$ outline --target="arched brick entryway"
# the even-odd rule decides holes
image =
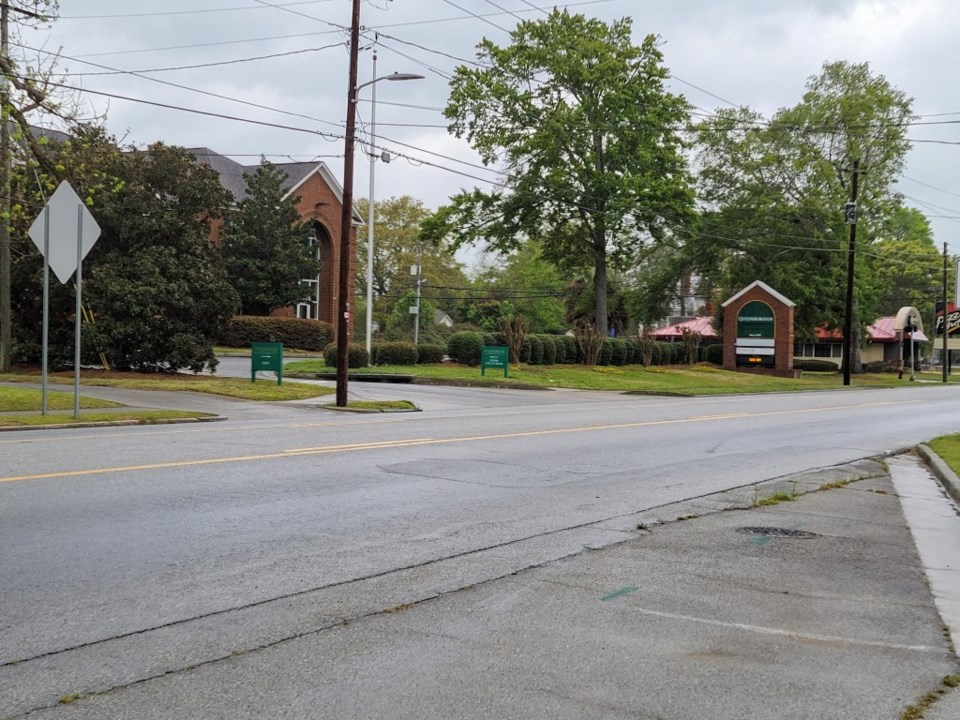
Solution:
[[[335,298],[336,284],[336,267],[332,241],[329,231],[321,222],[313,222],[312,228],[318,253],[318,290],[316,299],[317,305],[317,319],[332,324],[336,316]]]

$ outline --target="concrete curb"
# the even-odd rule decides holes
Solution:
[[[917,448],[918,453],[930,467],[934,474],[939,480],[949,495],[955,502],[960,503],[960,477],[933,451],[927,445],[919,444]]]

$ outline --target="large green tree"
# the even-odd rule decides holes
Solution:
[[[4,0],[0,5],[0,115],[0,372],[9,371],[12,355],[13,320],[12,313],[12,248],[11,189],[14,155],[23,163],[38,164],[52,172],[53,167],[40,145],[31,123],[38,123],[37,115],[43,115],[42,120],[48,122],[57,118],[75,120],[78,116],[76,105],[51,83],[52,70],[56,62],[55,58],[46,64],[37,59],[36,54],[26,51],[18,42],[11,42],[11,35],[18,36],[25,27],[44,25],[54,19],[58,10],[57,0]]]
[[[146,371],[215,368],[213,341],[237,305],[237,296],[227,279],[218,250],[210,241],[211,226],[231,200],[213,170],[197,161],[183,149],[156,144],[144,151],[122,150],[100,131],[79,128],[68,142],[50,144],[55,175],[21,166],[16,176],[14,280],[17,301],[14,330],[21,360],[37,361],[40,338],[42,259],[24,232],[48,194],[64,178],[73,184],[101,227],[101,236],[83,263],[83,299],[89,321],[83,331],[86,359],[93,360],[100,352],[114,368]],[[51,359],[66,358],[72,343],[72,288],[51,281]]]
[[[693,195],[679,132],[687,120],[687,103],[663,87],[668,74],[655,36],[646,36],[638,46],[632,42],[630,18],[607,23],[556,9],[546,19],[519,22],[505,48],[485,39],[478,47],[478,67],[457,67],[446,112],[453,134],[468,140],[487,165],[497,166],[503,178],[499,189],[462,191],[423,225],[425,238],[453,238],[456,244],[481,242],[506,253],[532,239],[542,243],[544,256],[563,270],[587,264],[593,268],[594,314],[598,330],[607,333],[607,266],[627,267],[645,244],[659,242],[683,225],[691,215]]]
[[[698,129],[700,194],[706,205],[698,242],[688,247],[692,261],[723,296],[759,278],[797,302],[797,336],[810,336],[819,324],[843,325],[849,226],[845,225],[843,209],[849,198],[854,162],[860,162],[858,246],[866,255],[902,204],[892,187],[902,169],[909,144],[905,134],[912,118],[911,99],[864,64],[834,62],[825,64],[820,74],[809,79],[801,102],[779,111],[768,121],[747,108],[718,110],[715,118],[703,122]],[[857,266],[853,347],[851,371],[860,372],[859,341],[861,329],[878,315],[885,291],[872,263],[860,261]]]
[[[303,296],[302,279],[316,276],[318,272],[317,261],[306,241],[308,233],[297,211],[298,197],[287,194],[283,188],[284,172],[263,159],[254,173],[246,176],[247,194],[226,215],[221,242],[225,266],[233,286],[239,296],[241,313],[247,315],[268,315],[272,311],[295,303]]]

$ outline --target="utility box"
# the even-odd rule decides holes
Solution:
[[[283,345],[280,343],[252,343],[251,350],[251,382],[255,383],[257,371],[275,371],[277,378],[277,384],[282,386],[283,352]]]

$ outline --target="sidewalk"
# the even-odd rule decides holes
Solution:
[[[387,577],[302,598],[304,615],[293,634],[241,650],[248,628],[235,621],[234,653],[105,688],[74,702],[31,713],[30,718],[318,718],[449,719],[496,718],[714,720],[894,720],[959,670],[893,484],[880,463],[866,462],[721,494],[584,528],[577,554],[465,585],[473,559],[460,558],[458,586],[446,586],[440,572],[425,568],[415,578]],[[926,720],[955,719],[959,689],[947,692],[926,710]],[[523,547],[506,546],[476,559],[476,564],[496,567],[525,552]],[[796,489],[796,500],[750,509],[751,500]],[[380,603],[378,610],[347,617],[348,598]],[[11,670],[30,678],[30,667]]]

